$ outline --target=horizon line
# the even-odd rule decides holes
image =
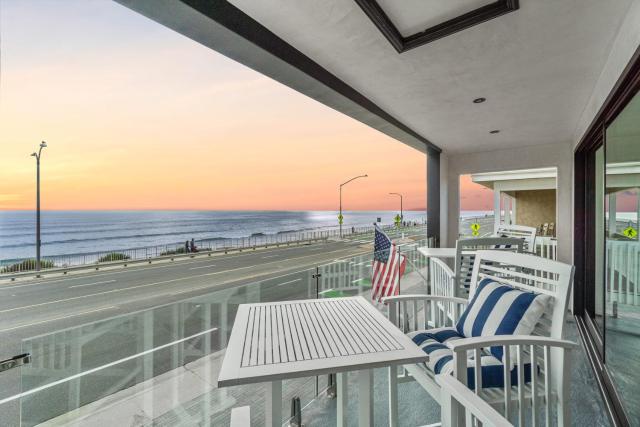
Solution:
[[[70,208],[68,209],[41,209],[41,212],[53,212],[76,211],[86,212],[99,211],[208,211],[231,212],[235,211],[256,212],[306,212],[310,211],[321,212],[338,212],[340,209],[213,209],[191,208],[180,209],[164,208],[115,208],[93,209],[78,209]],[[397,209],[349,209],[342,212],[359,212],[382,211],[390,211],[388,212],[400,211]],[[36,209],[6,209],[0,208],[0,212],[35,212]],[[426,214],[426,208],[409,208],[407,209],[403,209],[404,212],[417,212],[424,211]]]

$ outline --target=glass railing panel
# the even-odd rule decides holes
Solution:
[[[21,370],[21,390],[13,390],[14,396],[0,402],[0,408],[4,414],[13,412],[22,425],[29,426],[47,422],[55,424],[81,420],[100,422],[101,417],[118,417],[122,425],[137,422],[161,425],[228,425],[231,408],[247,405],[251,407],[252,419],[258,426],[264,421],[264,385],[241,386],[217,389],[217,378],[239,304],[360,295],[370,300],[372,255],[368,253],[285,275],[228,288],[169,304],[27,339],[22,342],[22,351],[32,353],[32,363]],[[299,397],[302,408],[310,408],[318,401],[327,400],[325,391],[329,383],[327,375],[285,381],[283,385],[283,417],[289,418],[292,398]],[[407,269],[402,280],[402,294],[422,287],[427,265],[416,250],[427,242],[406,237],[398,243],[401,252],[407,259]]]
[[[318,284],[318,293],[320,298],[330,298],[361,295],[367,298],[371,298],[373,252],[367,254],[335,261],[318,267],[320,278]],[[400,281],[400,293],[417,292],[427,292],[428,263],[425,257],[420,254],[417,249],[427,245],[427,240],[408,240],[403,243],[398,243],[398,247],[401,254],[406,260],[405,272]]]
[[[22,369],[22,391],[1,405],[4,410],[19,401],[21,425],[30,426],[50,420],[68,420],[117,415],[131,421],[140,417],[189,420],[195,425],[202,421],[228,418],[231,406],[251,405],[257,420],[264,411],[262,403],[264,396],[259,385],[216,389],[217,378],[238,306],[247,303],[316,298],[315,268],[219,291],[158,307],[23,340],[22,350],[32,354],[32,362]],[[284,384],[283,414],[288,414],[289,397],[298,396],[306,406],[327,380],[313,377],[288,381]],[[192,384],[187,393],[182,387],[186,384]]]

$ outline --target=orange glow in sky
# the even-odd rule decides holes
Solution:
[[[368,173],[369,178],[349,184],[344,191],[344,209],[397,209],[399,201],[388,192],[403,192],[405,209],[424,209],[426,201],[426,160],[425,155],[133,12],[113,2],[103,0],[81,1],[20,0],[2,2],[2,70],[0,86],[0,210],[35,208],[35,159],[29,156],[43,139],[49,144],[42,156],[42,209],[232,209],[333,210],[338,208],[338,185],[353,176]]]
[[[473,210],[484,211],[493,211],[493,190],[476,183],[471,180],[471,175],[462,175],[460,178],[460,210],[475,211]]]

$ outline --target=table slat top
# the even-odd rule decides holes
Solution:
[[[280,379],[318,375],[326,373],[425,361],[428,356],[419,348],[374,307],[362,297],[278,302],[274,303],[243,304],[239,308],[218,380],[219,387]]]

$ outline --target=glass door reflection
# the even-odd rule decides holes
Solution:
[[[604,271],[606,287],[605,300],[606,315],[604,319],[605,364],[621,397],[622,402],[629,419],[640,425],[640,331],[640,243],[639,236],[640,196],[640,96],[636,95],[606,130],[605,149],[605,216],[604,233],[606,256]]]

